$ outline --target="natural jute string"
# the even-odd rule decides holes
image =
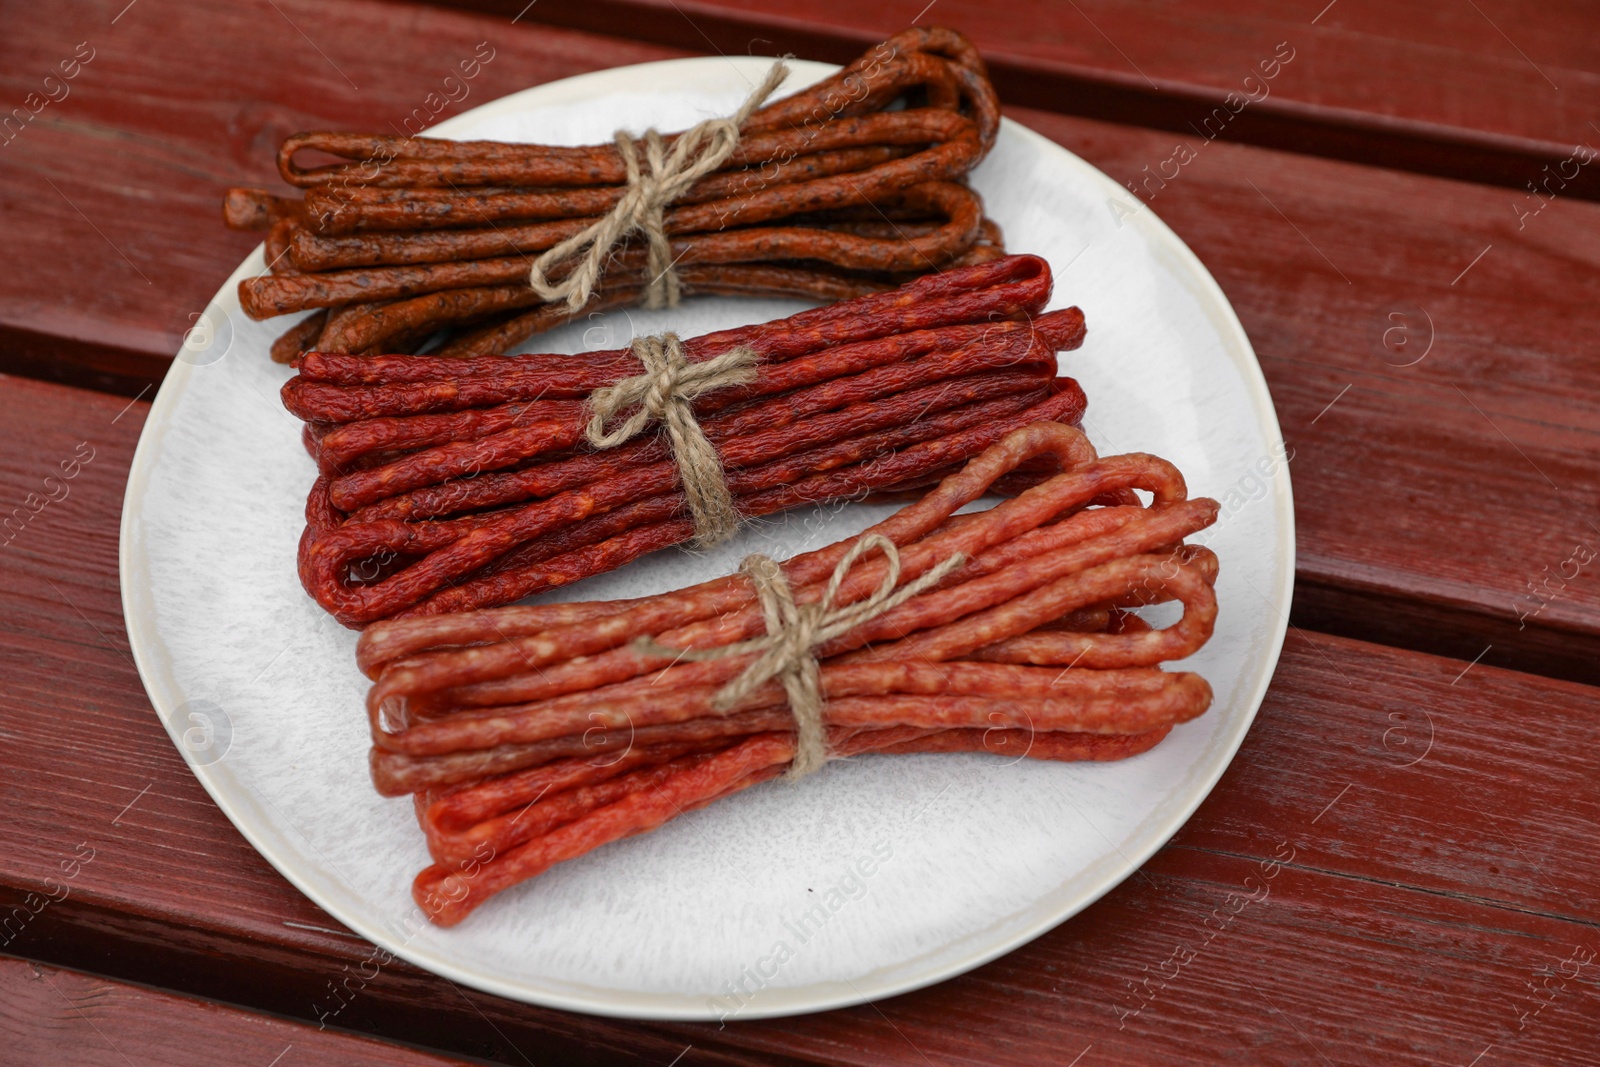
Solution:
[[[745,557],[739,569],[751,579],[763,611],[767,633],[764,637],[704,650],[670,648],[643,637],[634,644],[644,654],[676,657],[693,661],[709,661],[729,656],[760,653],[753,662],[714,696],[711,707],[719,711],[729,711],[770,679],[780,679],[796,724],[795,756],[787,776],[795,780],[815,772],[829,760],[823,717],[824,704],[819,665],[813,650],[931,588],[966,561],[958,552],[900,589],[900,558],[895,544],[880,534],[867,534],[857,540],[836,567],[820,601],[798,605],[779,564],[761,553]],[[884,554],[887,565],[882,582],[871,596],[847,607],[834,608],[834,600],[853,566],[875,548]]]
[[[664,209],[699,181],[724,165],[738,147],[741,127],[788,75],[788,65],[778,59],[732,117],[709,119],[680,134],[668,151],[658,130],[647,130],[642,140],[648,171],[641,168],[634,139],[624,130],[617,130],[613,138],[626,170],[627,192],[607,216],[538,256],[530,271],[530,285],[546,301],[564,300],[574,314],[586,304],[616,243],[635,230],[643,232],[648,242],[648,280],[644,305],[649,308],[678,305],[680,290],[664,225]],[[586,247],[582,260],[560,283],[549,282],[549,271]]]
[[[694,417],[692,399],[713,390],[754,381],[757,352],[741,345],[711,359],[694,363],[688,362],[677,334],[670,332],[635,339],[630,349],[643,365],[645,372],[594,391],[589,398],[591,417],[586,429],[586,440],[596,448],[610,449],[636,436],[652,423],[659,422],[665,429],[700,546],[709,547],[729,538],[740,521],[717,453]],[[630,407],[638,407],[631,416],[608,432],[606,422]]]

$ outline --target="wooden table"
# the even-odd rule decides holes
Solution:
[[[840,61],[916,17],[918,4],[789,0],[462,0],[457,10],[381,2],[110,0],[27,7],[0,3],[0,104],[21,107],[60,61],[80,59],[66,96],[6,126],[0,147],[0,371],[0,500],[10,515],[0,566],[0,952],[0,1061],[38,1063],[711,1063],[1600,1064],[1600,363],[1592,333],[1600,239],[1600,17],[1582,0],[1521,6],[1502,0],[1130,3],[1111,0],[942,0],[925,16],[970,32],[989,55],[1011,114],[1133,187],[1217,275],[1258,349],[1294,459],[1300,568],[1290,636],[1269,696],[1237,759],[1199,813],[1138,874],[1076,918],[1005,958],[937,987],[853,1010],[725,1027],[598,1020],[501,1001],[395,962],[318,1029],[330,985],[361,968],[371,949],[291,888],[242,840],[202,791],[156,721],[130,659],[118,595],[117,528],[126,471],[155,386],[189,322],[256,239],[220,228],[217,201],[225,185],[272,183],[271,149],[300,127],[382,128],[409,113],[455,61],[486,41],[496,51],[462,107],[577,72],[693,52],[785,52]],[[1234,915],[1221,904],[1267,861],[1283,862],[1267,896]],[[45,473],[92,449],[67,496],[33,511]],[[1229,91],[1254,98],[1230,122],[1212,119]],[[1195,159],[1162,169],[1182,143]]]

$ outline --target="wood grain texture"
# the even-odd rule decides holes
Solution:
[[[1466,1064],[1491,1044],[1481,1063],[1585,1064],[1595,1047],[1599,964],[1578,961],[1599,946],[1600,689],[1308,633],[1293,633],[1263,711],[1224,780],[1176,839],[1131,879],[1074,920],[1001,960],[947,983],[872,1006],[795,1019],[716,1026],[626,1023],[529,1008],[465,990],[398,963],[383,966],[328,1024],[501,1062],[681,1063],[1062,1063],[1150,1064],[1358,1062]],[[38,383],[0,379],[0,492],[18,499],[48,465],[90,441],[96,455],[0,554],[0,796],[0,922],[13,915],[3,950],[313,1021],[330,1007],[329,986],[361,971],[372,951],[298,894],[247,846],[203,793],[156,721],[127,655],[116,584],[116,514],[144,404]]]
[[[70,1064],[77,1067],[209,1067],[220,1063],[294,1067],[321,1065],[361,1067],[439,1067],[464,1061],[295,1023],[202,1000],[172,995],[68,970],[0,957],[0,1034],[5,1062],[42,1067]]]
[[[1027,0],[998,7],[987,0],[945,0],[919,15],[918,5],[847,0],[539,0],[525,18],[699,50],[801,55],[843,62],[915,19],[963,29],[983,48],[1002,98],[1011,103],[1109,121],[1189,133],[1232,91],[1260,95],[1259,82],[1244,83],[1285,42],[1295,57],[1264,98],[1227,126],[1229,140],[1522,188],[1583,141],[1600,147],[1600,131],[1590,126],[1600,99],[1600,54],[1595,47],[1595,12],[1581,0],[1535,5],[1496,0],[1464,3],[1321,0],[1287,4],[1261,0],[1208,0],[1198,3],[1135,3],[1128,0]],[[448,5],[510,16],[523,7],[522,0],[441,0]],[[1600,177],[1591,168],[1576,175],[1568,194],[1600,199]]]
[[[0,137],[0,209],[6,218],[8,266],[0,273],[0,369],[136,393],[159,375],[217,288],[261,238],[221,226],[221,195],[231,185],[277,186],[275,148],[290,132],[320,128],[389,131],[422,126],[526,87],[591,70],[678,55],[668,49],[404,4],[367,3],[329,7],[302,0],[257,0],[220,6],[141,0],[113,22],[127,0],[72,0],[41,10],[0,3],[0,103],[20,105],[85,41],[94,55],[65,86],[66,96]],[[494,51],[458,102],[412,119],[464,60],[473,59],[481,42]],[[68,342],[41,353],[41,337]]]

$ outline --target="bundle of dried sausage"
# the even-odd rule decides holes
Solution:
[[[846,610],[887,589],[910,593],[809,647],[820,687],[827,753],[986,751],[1014,758],[1108,761],[1143,752],[1210,705],[1211,690],[1200,676],[1159,669],[1200,649],[1214,627],[1216,557],[1183,539],[1215,521],[1215,501],[1188,498],[1181,474],[1166,461],[1142,453],[1100,459],[1078,429],[1042,421],[1012,431],[920,499],[856,539],[795,557],[780,567],[794,606]],[[612,840],[653,829],[678,815],[776,776],[797,756],[797,719],[790,690],[773,682],[754,685],[730,702],[727,688],[759,655],[744,644],[771,632],[775,622],[750,577],[740,574],[672,593],[635,600],[502,608],[380,623],[362,634],[357,660],[374,684],[368,699],[374,782],[383,795],[413,794],[434,863],[417,877],[413,895],[435,922],[451,926],[493,894]],[[1041,459],[1061,472],[987,511],[956,515],[1009,475]],[[1182,602],[1182,619],[1156,631],[1125,609],[1166,601]],[[880,537],[882,555],[860,549]],[[1141,507],[1134,489],[1153,497]]]
[[[281,145],[277,164],[284,180],[306,191],[298,201],[251,188],[228,191],[223,219],[232,228],[266,230],[269,273],[240,283],[241,304],[253,319],[323,308],[290,328],[273,347],[274,358],[286,362],[300,352],[413,352],[445,327],[471,327],[437,349],[454,358],[497,353],[576,314],[568,305],[545,301],[528,283],[531,258],[580,233],[619,205],[629,188],[629,165],[620,146],[564,147],[322,132],[295,134]],[[689,292],[836,300],[891,288],[908,277],[1002,256],[1001,236],[964,178],[992,147],[999,124],[998,103],[977,51],[952,29],[917,28],[901,32],[816,85],[762,107],[747,119],[732,157],[675,199],[660,220],[678,285]],[[637,302],[650,274],[642,241],[634,240],[617,250],[583,313]],[[338,163],[307,168],[296,161],[302,150],[332,155]]]
[[[638,357],[622,350],[573,356],[540,355],[451,358],[305,353],[282,394],[289,411],[306,421],[306,441],[321,470],[308,501],[299,568],[306,590],[345,624],[357,627],[385,618],[496,606],[599,573],[696,535],[670,447],[657,435],[598,451],[586,443],[590,394],[639,372]],[[681,346],[690,367],[743,347],[756,357],[754,381],[705,393],[692,402],[695,417],[718,457],[735,513],[747,519],[804,504],[927,485],[1019,426],[1044,419],[1076,424],[1086,403],[1075,380],[1057,376],[1057,352],[1079,346],[1085,327],[1077,308],[1044,313],[1051,289],[1050,268],[1038,257],[1016,256],[925,277],[894,290],[685,341]]]

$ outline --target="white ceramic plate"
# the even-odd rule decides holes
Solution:
[[[1086,427],[1101,452],[1149,451],[1178,463],[1194,492],[1223,500],[1223,517],[1208,539],[1221,558],[1219,626],[1210,644],[1185,665],[1214,686],[1215,706],[1147,754],[1116,764],[1065,765],[968,755],[870,757],[836,763],[800,786],[771,782],[638,838],[609,845],[497,897],[455,930],[420,923],[408,887],[428,859],[408,801],[379,799],[366,776],[365,685],[352,660],[356,635],[331,622],[300,589],[294,563],[304,497],[315,470],[276,394],[289,371],[268,361],[267,346],[288,322],[251,323],[238,309],[236,282],[264,270],[259,248],[224,285],[187,340],[155,400],[132,467],[121,528],[122,592],[132,649],[153,703],[206,789],[249,841],[296,886],[350,928],[411,963],[481,990],[545,1005],[610,1015],[688,1019],[753,1018],[846,1006],[931,984],[997,957],[1069,918],[1129,875],[1176,831],[1211,789],[1237,748],[1265,692],[1284,636],[1294,568],[1291,490],[1273,405],[1248,340],[1220,289],[1185,245],[1129,193],[1079,158],[1010,120],[972,179],[1014,250],[1043,254],[1056,270],[1054,306],[1081,305],[1089,339],[1063,361],[1091,398]],[[763,59],[685,59],[605,71],[529,89],[440,124],[437,135],[578,144],[606,141],[615,127],[676,129],[733,110],[767,66]],[[727,572],[752,549],[782,557],[848,536],[884,516],[886,508],[852,505],[799,511],[760,522],[714,553],[662,552],[565,593],[586,599],[659,592]],[[546,352],[624,346],[631,331],[701,333],[796,312],[797,301],[702,299],[669,312],[616,314],[533,340]],[[823,78],[834,67],[798,62],[788,88]]]

